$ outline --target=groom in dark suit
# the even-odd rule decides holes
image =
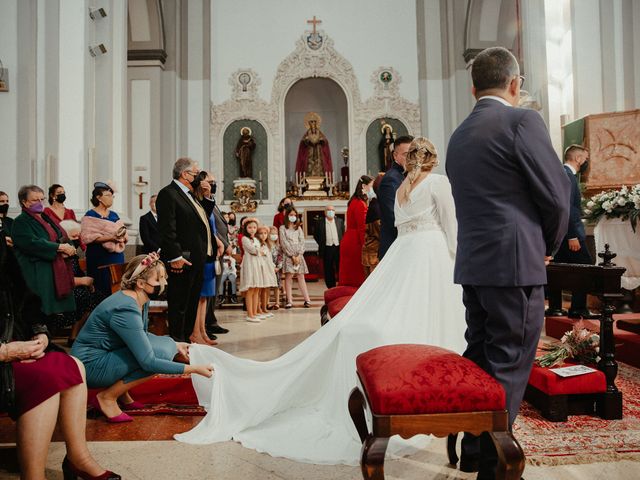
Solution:
[[[391,166],[385,174],[378,189],[377,195],[378,203],[380,207],[380,238],[378,254],[378,258],[381,260],[397,237],[397,229],[395,226],[395,218],[394,209],[396,192],[400,186],[405,177],[405,167],[407,154],[409,146],[413,139],[412,135],[399,136],[394,142],[393,149],[393,162]]]
[[[207,211],[193,196],[193,192],[202,180],[197,163],[189,158],[179,158],[173,167],[173,181],[159,192],[157,197],[158,227],[160,235],[161,257],[168,269],[168,287],[167,291],[169,330],[170,335],[177,341],[188,341],[193,329],[203,278],[205,262],[214,258],[214,246],[208,219],[212,210]]]
[[[455,202],[458,225],[458,244],[453,281],[463,286],[463,301],[466,308],[467,348],[464,354],[499,381],[505,388],[510,424],[515,420],[525,391],[540,335],[544,316],[544,286],[546,282],[546,265],[558,248],[567,230],[570,187],[567,177],[553,148],[543,119],[536,111],[517,108],[522,81],[516,58],[507,49],[496,47],[483,50],[476,58],[472,67],[473,93],[478,101],[472,112],[454,132],[448,146],[446,166]],[[497,460],[496,452],[489,435],[485,432],[478,443],[476,437],[464,436],[462,469],[473,471],[479,468],[478,479],[494,479]]]
[[[140,217],[139,224],[139,231],[143,246],[143,252],[145,253],[156,252],[160,247],[160,241],[157,223],[158,223],[157,216],[156,203],[157,195],[151,195],[149,203],[150,211]]]

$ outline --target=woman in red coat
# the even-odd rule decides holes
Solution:
[[[339,285],[359,287],[365,281],[365,274],[361,259],[361,254],[365,236],[366,228],[366,217],[368,206],[368,196],[373,184],[373,179],[367,175],[363,175],[359,179],[354,193],[349,201],[346,217],[346,231],[340,244]]]

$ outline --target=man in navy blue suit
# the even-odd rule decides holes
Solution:
[[[380,216],[381,221],[378,257],[381,260],[397,236],[397,230],[395,226],[395,218],[394,209],[396,192],[405,177],[405,168],[406,158],[409,146],[413,139],[412,135],[399,136],[394,142],[393,157],[393,162],[391,166],[385,174],[381,182],[377,193],[378,203],[380,207]]]
[[[588,163],[589,153],[583,146],[574,144],[565,149],[564,156],[564,168],[571,183],[571,189],[570,212],[568,229],[559,249],[554,258],[554,262],[578,264],[594,264],[586,245],[586,236],[584,226],[582,222],[582,198],[576,174],[585,172]],[[594,318],[594,314],[588,310],[586,302],[586,292],[572,292],[571,305],[568,314],[570,318]]]
[[[446,169],[451,183],[458,223],[458,244],[453,281],[463,286],[463,301],[466,308],[467,348],[464,354],[499,381],[505,389],[510,425],[514,421],[524,394],[542,328],[544,313],[544,286],[546,282],[546,267],[567,231],[570,184],[551,143],[547,129],[540,115],[532,110],[517,108],[522,80],[517,60],[506,48],[494,47],[482,51],[476,58],[472,67],[473,93],[478,101],[472,112],[451,136],[447,152]],[[478,439],[465,434],[461,467],[470,472],[478,469],[478,479],[495,479],[496,451],[489,435],[485,433]]]

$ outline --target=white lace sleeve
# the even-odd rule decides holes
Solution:
[[[445,234],[448,248],[452,256],[455,257],[457,246],[457,223],[454,199],[453,198],[450,184],[447,177],[442,176],[439,181],[433,182],[433,199],[437,208],[437,212],[440,224]]]

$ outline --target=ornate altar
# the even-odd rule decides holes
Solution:
[[[232,181],[234,187],[233,191],[235,200],[231,204],[231,209],[235,212],[241,213],[246,212],[255,212],[257,209],[257,201],[253,199],[256,193],[256,181],[248,178],[243,178]]]

